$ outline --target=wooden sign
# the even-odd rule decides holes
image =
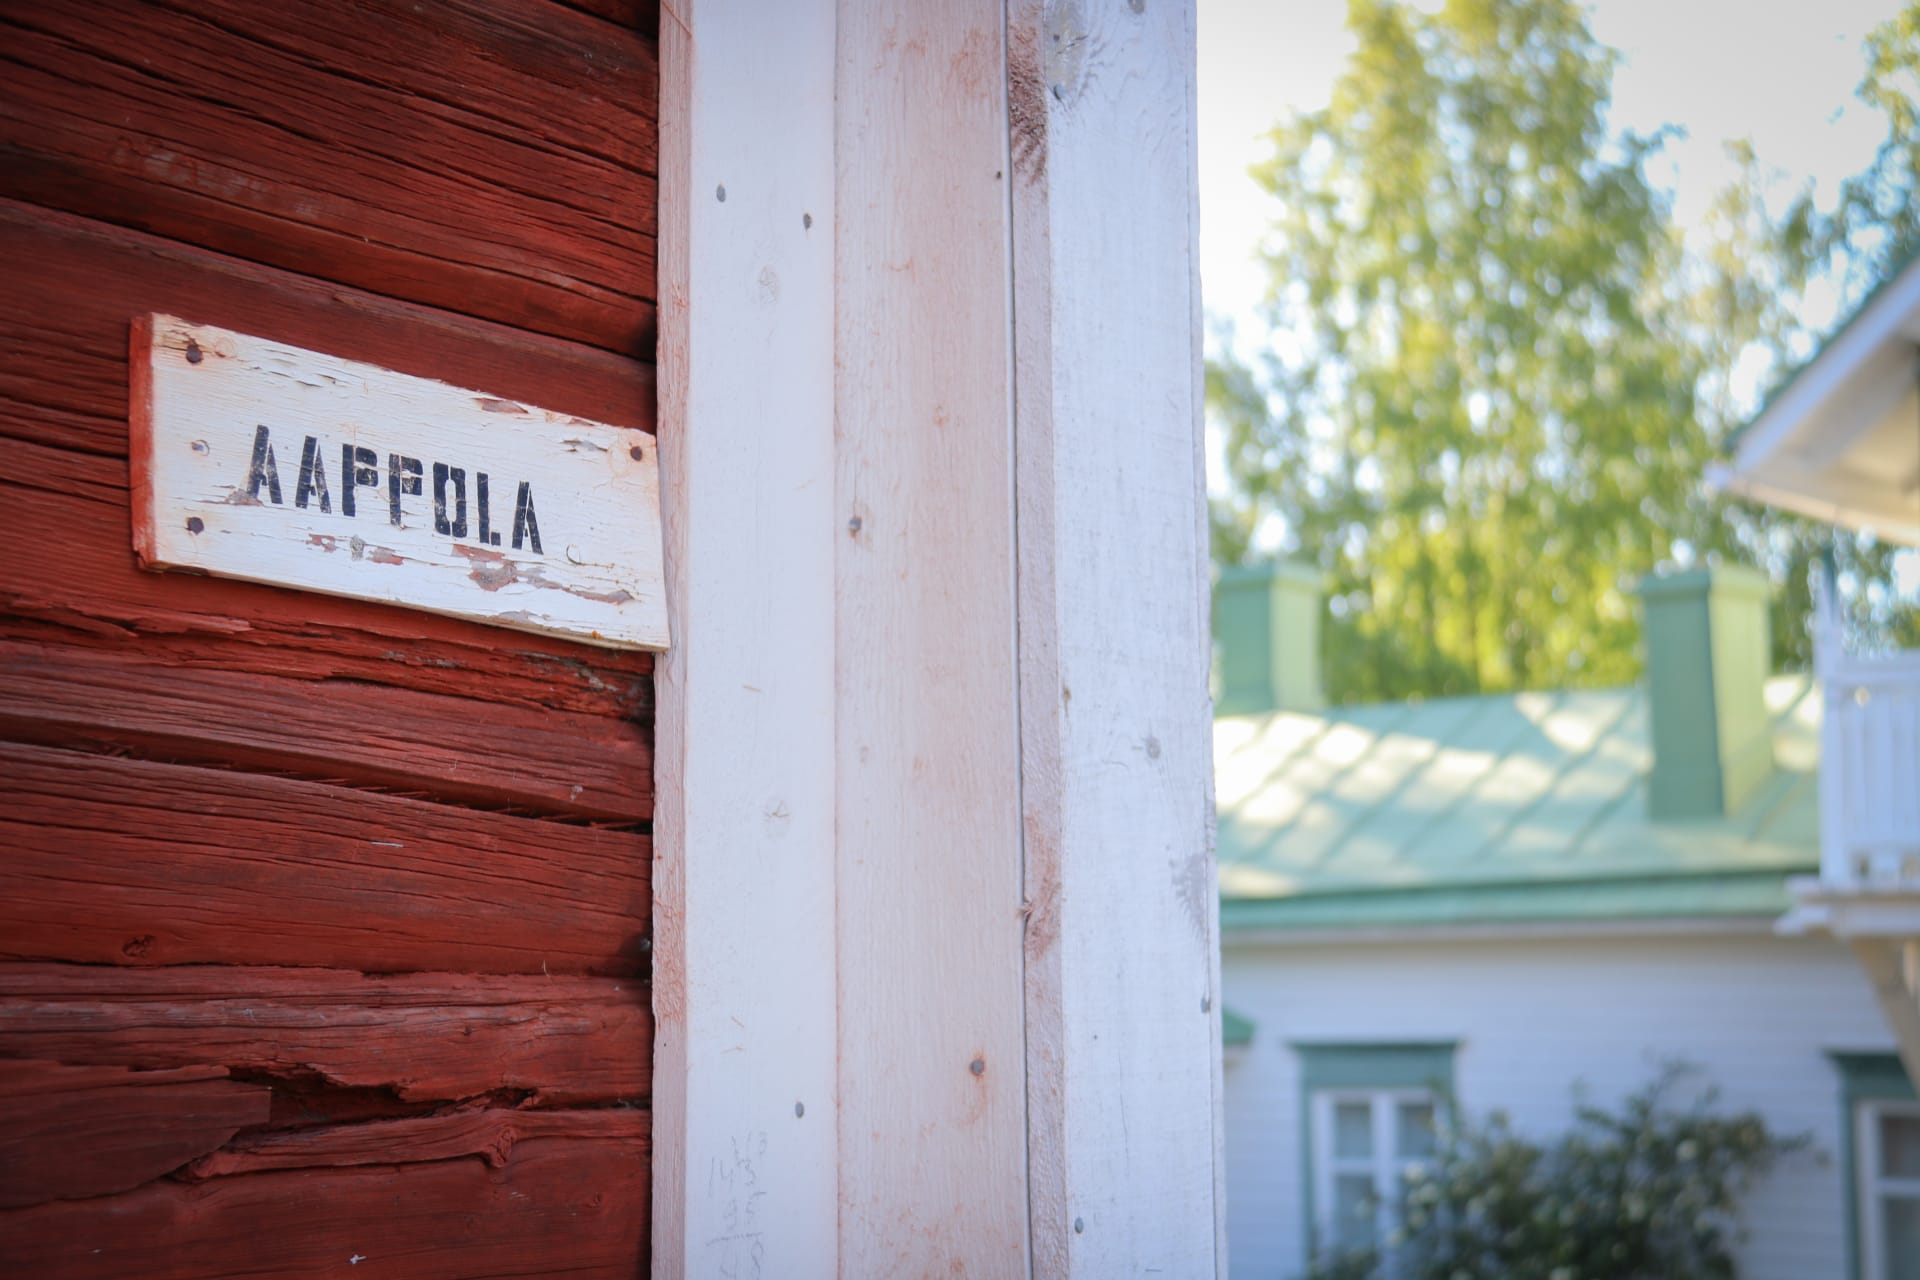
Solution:
[[[134,546],[143,568],[188,570],[426,610],[610,647],[660,649],[668,645],[655,440],[647,433],[577,418],[257,337],[159,315],[135,321],[132,339],[131,432]]]

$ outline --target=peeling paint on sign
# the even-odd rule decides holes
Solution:
[[[133,324],[131,419],[134,546],[144,569],[186,570],[409,607],[617,648],[663,649],[667,646],[657,462],[652,436],[230,331],[156,314]]]

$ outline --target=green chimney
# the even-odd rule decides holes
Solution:
[[[1638,587],[1645,609],[1645,641],[1654,762],[1648,789],[1649,816],[1657,819],[1711,817],[1735,813],[1774,769],[1771,727],[1764,699],[1764,684],[1770,673],[1769,584],[1765,576],[1745,568],[1723,567],[1649,576]]]
[[[1324,706],[1319,663],[1323,581],[1318,570],[1290,561],[1223,571],[1215,587],[1213,609],[1215,646],[1214,691],[1217,714],[1226,715],[1263,712],[1278,709],[1313,710]]]

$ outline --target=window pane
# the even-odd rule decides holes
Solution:
[[[1883,1202],[1883,1223],[1885,1256],[1887,1267],[1886,1280],[1920,1280],[1920,1200],[1905,1198],[1888,1197]]]
[[[1373,1246],[1375,1241],[1376,1207],[1372,1177],[1360,1174],[1340,1174],[1334,1180],[1333,1246],[1340,1250]]]
[[[1403,1101],[1397,1105],[1397,1155],[1404,1159],[1424,1159],[1432,1156],[1435,1151],[1435,1122],[1434,1105],[1431,1100]]]
[[[1882,1172],[1884,1176],[1903,1177],[1920,1176],[1920,1116],[1883,1114],[1879,1119]]]
[[[1334,1109],[1334,1154],[1338,1157],[1370,1158],[1373,1153],[1371,1117],[1371,1105],[1367,1100],[1337,1102]]]

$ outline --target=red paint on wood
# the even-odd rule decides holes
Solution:
[[[242,1128],[268,1121],[269,1090],[227,1079],[225,1068],[204,1066],[136,1073],[121,1067],[75,1066],[36,1060],[0,1059],[0,1208],[113,1194],[140,1186],[220,1147]]]
[[[649,1146],[642,1137],[533,1138],[516,1145],[504,1169],[471,1158],[389,1166],[273,1172],[188,1183],[161,1181],[124,1195],[0,1212],[0,1274],[101,1280],[328,1275],[424,1280],[552,1276],[627,1280],[646,1271]]]
[[[106,964],[284,964],[358,968],[369,971],[442,970],[501,973],[632,973],[642,966],[650,905],[650,841],[638,834],[444,806],[317,783],[15,745],[0,745],[0,771],[10,790],[0,830],[0,955]]]
[[[225,1067],[204,1064],[167,1069],[135,1072],[132,1068],[117,1066],[78,1065],[45,1059],[0,1057],[0,1105],[9,1105],[23,1098],[54,1097],[62,1093],[112,1087],[128,1084],[158,1086],[228,1079],[228,1073]]]
[[[0,39],[9,51],[8,93],[0,100],[0,194],[144,230],[307,275],[649,358],[654,344],[657,65],[652,43],[637,32],[538,0],[365,0],[349,5],[320,0],[200,0],[190,10],[118,0],[72,0],[0,14]]]
[[[0,198],[0,260],[13,264],[0,297],[0,421],[7,434],[114,456],[126,455],[128,327],[134,317],[160,312],[250,333],[598,421],[652,431],[656,415],[653,366],[598,350],[352,290]]]
[[[0,1054],[103,1066],[159,1070],[213,1064],[247,1078],[273,1080],[278,1103],[286,1082],[321,1082],[337,1090],[380,1091],[406,1103],[446,1102],[505,1093],[524,1096],[529,1105],[588,1105],[645,1099],[650,1094],[651,1022],[648,987],[630,979],[416,973],[379,977],[337,970],[218,966],[137,969],[39,963],[0,964]],[[303,1122],[300,1115],[276,1116],[273,1123]]]
[[[32,493],[0,495],[0,537],[23,537],[40,520],[36,555],[11,557],[0,571],[0,635],[130,648],[149,662],[245,670],[312,679],[343,677],[518,704],[621,716],[644,716],[651,704],[650,657],[503,633],[477,624],[378,605],[317,601],[309,594],[210,579],[158,581],[134,568],[123,457],[127,456],[128,318],[175,305],[201,319],[603,421],[649,426],[654,413],[651,368],[603,353],[340,289],[0,200],[0,260],[33,267],[13,271],[0,295],[0,436],[62,448],[14,447],[0,458],[0,468]]]
[[[272,1079],[272,1107],[267,1127],[276,1131],[324,1125],[341,1125],[430,1114],[438,1109],[438,1103],[405,1101],[385,1088],[335,1086],[315,1077],[293,1077]],[[512,1094],[502,1100],[512,1101]]]
[[[154,490],[150,475],[154,426],[153,368],[150,360],[143,357],[153,344],[153,316],[144,314],[135,317],[130,325],[127,447],[130,520],[133,547],[138,564],[144,565],[153,560],[156,516]],[[36,446],[31,452],[42,454]]]
[[[660,16],[659,5],[652,0],[559,0],[570,7],[581,10],[628,29],[639,32],[651,40],[658,35]]]
[[[0,12],[10,75],[0,101],[0,260],[14,265],[0,299],[0,536],[25,549],[0,566],[0,739],[0,957],[0,1019],[0,1204],[74,1196],[0,1211],[0,1274],[64,1275],[633,1275],[645,1268],[650,1057],[648,987],[627,975],[644,969],[651,854],[645,836],[585,824],[650,816],[651,660],[403,610],[135,569],[127,456],[150,420],[142,362],[128,368],[129,320],[164,311],[586,418],[652,429],[653,346],[655,78],[646,0],[573,0],[589,17],[542,0],[77,3]]]
[[[125,462],[0,438],[0,543],[34,547],[31,553],[0,558],[0,638],[45,642],[82,642],[150,663],[245,671],[307,679],[344,678],[522,706],[631,717],[647,716],[652,706],[649,657],[529,636],[426,613],[213,578],[141,573],[129,544]]]
[[[645,1141],[650,1137],[650,1113],[636,1110],[534,1111],[488,1107],[422,1117],[252,1135],[191,1163],[181,1174],[191,1180],[285,1169],[412,1163],[475,1156],[494,1168],[505,1167],[517,1142],[541,1137],[566,1139],[611,1138]]]
[[[171,668],[84,649],[0,643],[0,737],[43,745],[149,756],[174,762],[228,765],[415,793],[439,800],[617,821],[637,821],[651,817],[651,753],[647,728],[634,722],[595,716],[475,704],[466,699],[339,681],[320,683],[235,672]]]

